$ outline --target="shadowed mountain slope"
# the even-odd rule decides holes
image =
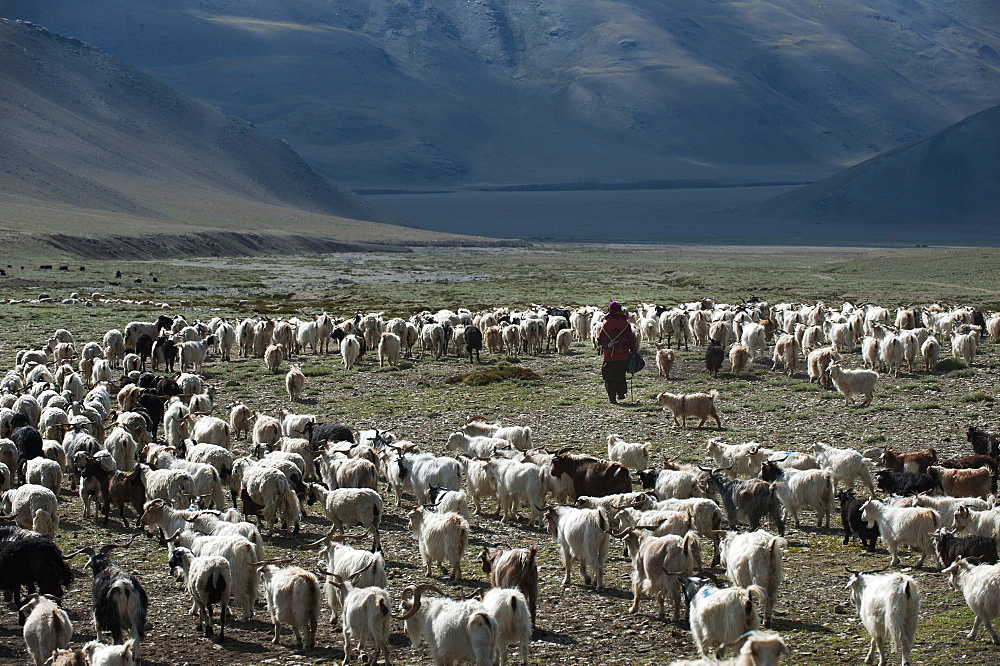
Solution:
[[[899,227],[902,235],[909,226],[962,225],[970,228],[981,227],[985,238],[995,243],[1000,226],[1000,105],[976,114],[926,138],[879,155],[834,175],[766,201],[753,208],[752,212],[772,217],[864,223]]]
[[[1000,98],[1000,18],[996,0],[883,0],[728,2],[699,0],[591,2],[572,0],[293,0],[278,2],[255,0],[5,0],[0,11],[85,40],[133,64],[179,90],[228,111],[285,140],[316,169],[350,187],[426,186],[587,181],[619,182],[682,178],[734,182],[814,179],[928,134],[997,103]]]
[[[200,243],[207,253],[242,253],[267,250],[269,238],[285,234],[286,250],[307,251],[313,237],[341,250],[358,243],[405,244],[463,243],[471,240],[404,227],[401,219],[315,172],[282,141],[269,137],[246,122],[204,103],[179,94],[130,65],[81,42],[26,23],[0,20],[0,227],[7,232],[64,234],[51,245],[72,252],[75,236],[127,237],[159,235],[163,243],[148,243],[151,254],[196,253]],[[120,256],[142,256],[142,247],[121,247]],[[99,253],[99,246],[86,248],[86,257]],[[169,238],[183,235],[190,240],[180,244]]]

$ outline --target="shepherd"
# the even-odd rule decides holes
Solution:
[[[627,391],[626,372],[626,360],[629,354],[638,351],[638,342],[630,324],[627,314],[617,301],[611,301],[604,323],[598,336],[598,344],[603,351],[602,376],[609,400],[613,404],[618,404],[618,400],[624,399]]]

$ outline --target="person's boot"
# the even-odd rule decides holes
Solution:
[[[606,383],[606,390],[609,400],[611,404],[617,404],[616,394],[616,390],[611,383]]]

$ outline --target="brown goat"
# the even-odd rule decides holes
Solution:
[[[509,550],[484,547],[480,556],[483,571],[490,575],[490,583],[494,588],[515,588],[520,590],[528,600],[533,626],[537,627],[536,614],[538,591],[538,573],[536,561],[537,546]]]
[[[932,448],[922,451],[907,453],[902,453],[886,447],[881,454],[880,461],[883,466],[891,471],[896,472],[926,473],[929,466],[937,464],[938,460],[936,451]]]
[[[981,467],[977,469],[949,469],[938,466],[930,466],[927,473],[933,477],[936,485],[946,494],[953,497],[978,497],[985,500],[992,490],[994,493],[996,489],[994,476],[988,467]]]

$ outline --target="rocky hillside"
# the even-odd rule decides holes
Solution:
[[[997,103],[1000,93],[1000,25],[996,0],[881,0],[733,2],[627,0],[591,3],[568,0],[291,0],[281,3],[258,0],[6,0],[0,7],[7,17],[26,19],[100,47],[174,87],[251,122],[270,135],[284,139],[312,166],[342,184],[365,187],[614,181],[685,178],[729,182],[813,179],[925,136]]]

